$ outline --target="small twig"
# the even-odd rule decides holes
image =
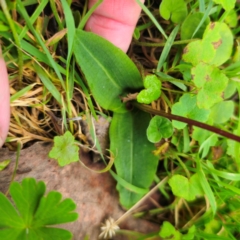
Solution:
[[[137,99],[137,95],[140,93],[132,93],[134,94],[130,93],[128,94],[126,95],[128,96],[120,97],[123,103],[125,103],[129,101],[136,100]]]

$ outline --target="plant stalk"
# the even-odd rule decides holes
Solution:
[[[132,104],[139,109],[149,113],[161,116],[167,118],[171,120],[174,120],[186,123],[189,125],[192,125],[206,130],[210,131],[227,138],[235,141],[240,142],[240,136],[238,136],[236,135],[220,129],[198,121],[179,116],[159,110],[154,109],[147,105],[136,103],[138,102],[133,102]]]

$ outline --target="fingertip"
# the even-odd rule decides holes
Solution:
[[[0,148],[4,143],[5,139],[7,136],[9,127],[10,115],[10,103],[9,84],[7,70],[5,62],[3,58],[2,59],[1,51],[0,54],[0,100]]]

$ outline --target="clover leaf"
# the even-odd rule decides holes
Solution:
[[[183,59],[186,62],[192,63],[193,67],[194,66],[201,62],[204,62],[212,65],[219,66],[228,60],[231,56],[233,45],[233,35],[230,29],[226,23],[220,22],[211,22],[207,27],[203,35],[203,39],[192,42],[187,45],[184,50]]]
[[[76,205],[71,199],[66,199],[61,201],[62,196],[59,192],[51,191],[45,196],[44,196],[46,189],[45,183],[41,181],[37,183],[35,179],[31,178],[25,178],[22,183],[14,182],[10,184],[10,194],[14,203],[14,205],[7,198],[4,194],[0,193],[0,239],[9,240],[15,239],[16,240],[20,240],[35,239],[33,240],[50,239],[66,240],[72,238],[72,234],[68,231],[60,228],[48,227],[51,225],[75,221],[78,217],[78,213],[74,212]]]
[[[157,76],[153,75],[149,75],[145,77],[144,82],[144,87],[147,89],[142,90],[137,96],[137,100],[140,104],[141,103],[149,104],[155,100],[156,100],[160,97],[161,91],[161,83],[158,78]]]
[[[184,20],[187,15],[187,6],[184,0],[163,0],[160,5],[160,13],[161,15],[164,19],[169,20],[171,17],[171,21],[175,23],[180,23]]]
[[[173,129],[171,121],[169,119],[159,116],[154,116],[151,120],[147,129],[147,137],[149,141],[155,143],[159,142],[162,138],[167,138],[171,137],[173,133]]]
[[[202,109],[200,109],[197,105],[197,95],[185,94],[180,98],[179,102],[175,103],[172,108],[172,112],[173,114],[185,117],[202,122],[206,122],[210,113],[210,110]],[[182,122],[176,121],[175,120],[172,122],[174,127],[178,129],[183,129],[187,124]]]
[[[181,175],[176,174],[170,178],[168,182],[171,188],[174,195],[178,197],[181,197],[187,200],[187,201],[191,201],[195,199],[197,195],[203,195],[203,190],[199,179],[198,174],[195,174],[190,177],[190,179],[187,178]]]
[[[211,107],[215,104],[222,101],[223,99],[224,94],[223,93],[226,88],[228,84],[228,79],[225,74],[224,74],[216,67],[203,63],[199,63],[196,67],[192,68],[191,73],[193,77],[193,81],[195,85],[198,89],[197,102],[198,107],[201,108],[209,109]]]
[[[77,145],[76,147],[74,140],[74,136],[68,131],[62,136],[58,136],[54,137],[54,146],[50,152],[49,153],[49,157],[57,160],[60,166],[64,166],[71,163],[71,162],[75,162],[79,160],[79,149]]]

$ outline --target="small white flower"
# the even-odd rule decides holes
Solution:
[[[119,226],[115,223],[114,219],[110,217],[110,218],[106,220],[104,224],[102,224],[101,231],[102,231],[100,235],[99,234],[99,238],[107,239],[108,238],[113,238],[111,237],[115,236],[116,232],[119,228]]]

